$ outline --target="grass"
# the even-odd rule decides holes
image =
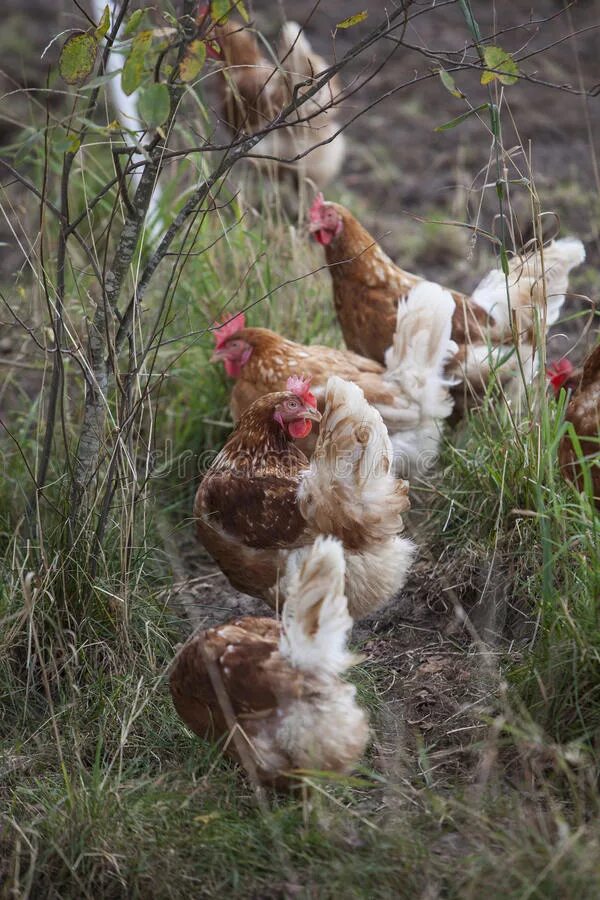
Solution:
[[[59,897],[232,896],[411,897],[435,890],[449,897],[525,897],[596,896],[600,888],[596,792],[600,637],[596,602],[600,578],[598,524],[589,501],[561,479],[554,458],[562,426],[562,405],[538,397],[537,413],[514,427],[501,405],[491,403],[469,419],[446,449],[429,523],[438,551],[450,552],[457,579],[472,558],[494,561],[510,581],[509,603],[518,607],[503,634],[491,726],[467,750],[461,772],[430,782],[419,763],[427,753],[427,735],[419,758],[402,742],[395,748],[403,760],[402,773],[394,775],[381,761],[376,727],[390,717],[383,688],[390,678],[387,663],[357,671],[361,701],[370,706],[376,739],[362,774],[336,784],[312,777],[300,797],[272,796],[260,804],[240,771],[221,757],[218,749],[193,738],[174,713],[164,677],[175,645],[186,629],[166,603],[171,576],[158,525],[169,528],[186,516],[192,483],[182,486],[165,508],[160,501],[177,479],[171,470],[150,493],[133,579],[123,584],[116,556],[91,586],[82,578],[75,549],[71,553],[72,567],[50,564],[44,576],[27,579],[30,560],[7,497],[18,497],[19,469],[5,485],[3,534],[6,551],[0,618],[5,625],[1,638],[0,884],[6,895]],[[199,428],[204,416],[222,415],[226,385],[210,374],[201,342],[178,360],[165,393],[168,411],[161,423],[179,451],[195,439],[200,450],[226,432]],[[212,285],[195,272],[189,283],[201,292]],[[188,313],[192,329],[207,311],[198,309]],[[5,445],[11,468],[18,464],[18,453]],[[19,437],[24,441],[32,419],[25,417]],[[76,587],[85,588],[85,605],[77,602]],[[459,597],[468,612],[470,597]]]

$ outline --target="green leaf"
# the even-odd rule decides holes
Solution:
[[[97,76],[86,82],[85,87],[86,91],[93,88],[103,86],[121,74],[121,70],[114,70],[114,71],[101,75]]]
[[[61,76],[67,84],[80,84],[88,78],[94,67],[98,49],[98,45],[93,35],[86,33],[77,33],[70,36],[62,47],[58,64]]]
[[[139,25],[146,11],[142,9],[138,9],[132,13],[124,29],[123,34],[124,37],[128,37],[132,35]]]
[[[440,132],[452,129],[464,121],[471,116],[483,110],[488,108],[488,104],[486,103],[469,110],[455,118],[433,129],[437,132]]]
[[[465,95],[456,86],[455,80],[451,74],[441,67],[438,72],[443,85],[454,97],[460,98],[464,98]]]
[[[108,3],[104,9],[100,22],[94,33],[96,39],[100,40],[105,37],[109,29],[110,25],[110,9]]]
[[[337,24],[336,28],[346,29],[350,28],[366,19],[368,15],[368,10],[363,10],[343,20]]]
[[[235,6],[235,0],[211,0],[210,9],[211,18],[216,22],[222,23],[226,22],[229,15]]]
[[[149,128],[158,128],[167,120],[170,112],[170,97],[169,90],[166,84],[162,83],[153,83],[140,92],[138,110],[141,117]]]
[[[150,48],[152,41],[152,30],[146,30],[141,32],[134,38],[130,52],[124,64],[121,79],[122,88],[126,95],[131,95],[140,85],[144,75],[146,56]]]
[[[481,84],[487,84],[496,79],[505,85],[510,85],[515,83],[518,79],[519,69],[517,64],[511,55],[500,47],[496,46],[486,46],[483,51],[486,68],[481,77]],[[489,71],[491,70],[502,70],[500,71]]]
[[[205,43],[201,40],[195,40],[190,43],[179,66],[179,75],[181,80],[185,82],[193,81],[200,73],[204,65],[206,58],[206,48]]]
[[[244,0],[238,0],[236,7],[237,10],[246,24],[250,23],[250,17],[248,12],[243,1]]]
[[[509,275],[510,271],[508,255],[506,250],[503,246],[500,253],[501,266],[503,273],[507,276]]]

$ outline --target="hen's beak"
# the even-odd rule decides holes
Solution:
[[[314,222],[310,222],[309,225],[309,233],[314,233],[318,231],[322,230],[323,227],[321,223]]]
[[[225,355],[223,349],[215,349],[209,360],[212,363],[222,361]]]
[[[322,418],[322,414],[315,408],[310,407],[306,407],[303,413],[303,418],[311,420],[316,422],[320,422]]]

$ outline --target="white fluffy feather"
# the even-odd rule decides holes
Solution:
[[[282,616],[283,630],[280,642],[280,651],[294,667],[314,673],[323,672],[338,674],[344,671],[357,660],[346,648],[346,639],[353,621],[348,612],[348,606],[344,591],[345,565],[343,548],[339,541],[331,537],[319,537],[311,547],[295,551],[289,556],[285,584],[285,592],[287,599]]]
[[[298,496],[303,514],[316,533],[333,534],[344,542],[347,575],[346,592],[351,614],[355,617],[364,615],[393,597],[405,582],[415,551],[413,543],[398,536],[403,529],[401,513],[408,508],[407,484],[397,480],[393,473],[393,449],[386,427],[379,412],[367,402],[360,387],[333,375],[327,382],[325,410],[316,447],[309,469],[303,477]]]
[[[365,400],[363,391],[356,385],[333,375],[327,380],[326,403],[318,440],[310,468],[304,477],[299,493],[304,513],[308,521],[317,521],[321,532],[335,532],[336,523],[340,523],[344,528],[353,523],[364,526],[365,518],[375,515],[383,522],[382,507],[396,491],[397,483],[392,473],[393,451],[386,427],[379,412]],[[381,535],[397,532],[397,522],[395,518]]]
[[[543,249],[542,253],[535,253],[523,260],[517,256],[511,261],[508,282],[510,307],[507,299],[506,278],[501,270],[493,270],[485,276],[473,293],[472,300],[486,310],[494,320],[493,335],[510,335],[511,324],[510,311],[518,313],[519,330],[535,322],[535,309],[543,313],[545,303],[545,319],[547,326],[554,324],[558,318],[565,299],[570,271],[585,260],[585,250],[581,241],[572,236],[554,241]]]
[[[399,301],[393,345],[386,352],[386,370],[384,380],[392,384],[398,399],[393,406],[379,406],[389,430],[394,452],[394,465],[397,472],[409,476],[426,472],[437,459],[441,421],[450,415],[454,404],[449,391],[450,383],[444,375],[445,364],[457,352],[457,346],[451,338],[452,319],[456,304],[451,294],[436,283],[422,281],[411,290],[407,299]]]

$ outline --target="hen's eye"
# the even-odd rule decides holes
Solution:
[[[294,409],[298,408],[299,404],[297,401],[293,400],[289,400],[288,402],[288,406],[290,409]]]

